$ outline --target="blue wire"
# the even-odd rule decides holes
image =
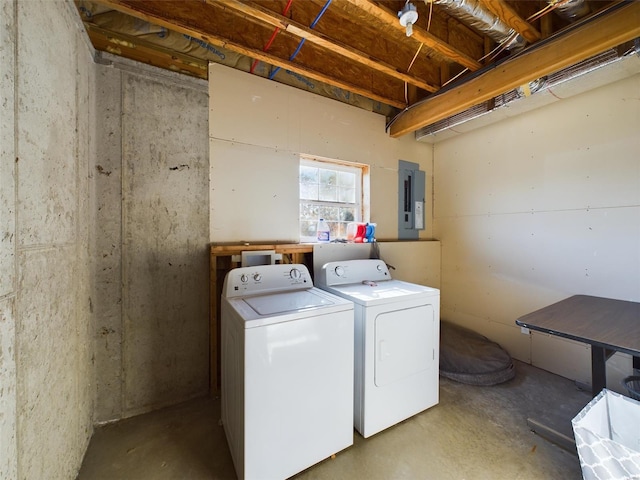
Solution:
[[[325,12],[333,0],[327,0],[327,1],[310,26],[312,30],[316,25]],[[294,53],[290,56],[289,61],[292,61],[296,57],[307,38],[302,38]],[[280,67],[276,67],[269,76],[269,79],[273,79],[274,77],[280,69]]]

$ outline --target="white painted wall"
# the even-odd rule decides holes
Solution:
[[[96,231],[92,253],[95,262],[94,309],[95,420],[99,423],[120,419],[208,394],[209,301],[208,230],[209,223],[208,98],[205,82],[103,54],[104,65],[98,65],[96,109],[100,114],[95,127],[91,172],[94,184]]]
[[[583,344],[532,332],[531,336],[523,335],[514,322],[520,316],[574,294],[583,294],[635,301],[640,301],[640,119],[640,74],[627,79],[437,144],[435,148],[435,235],[442,243],[442,317],[474,329],[499,342],[516,358],[572,379],[590,383],[590,349]],[[617,355],[608,363],[610,388],[618,389],[619,378],[632,372],[629,356]]]
[[[90,223],[89,213],[88,146],[94,67],[82,28],[72,3],[65,1],[14,1],[1,1],[2,20],[0,27],[1,154],[0,165],[0,478],[14,479],[75,478],[92,431],[92,411],[89,327],[90,309],[90,275],[88,251]]]
[[[377,223],[376,236],[380,239],[396,239],[398,230],[397,211],[398,159],[418,163],[426,173],[427,183],[426,230],[420,232],[420,239],[432,238],[431,220],[432,146],[417,142],[410,136],[394,140],[385,133],[385,118],[379,115],[220,65],[211,64],[209,68],[210,120],[210,171],[211,193],[210,238],[213,243],[271,241],[298,242],[298,187],[299,153],[335,159],[365,163],[371,165],[371,221]]]

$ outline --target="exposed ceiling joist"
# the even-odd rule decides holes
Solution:
[[[554,72],[640,36],[640,2],[635,1],[617,5],[614,9],[557,37],[502,63],[456,87],[431,97],[409,108],[397,117],[390,128],[390,135],[395,138],[414,131],[491,99],[512,89]]]
[[[402,72],[396,68],[355,49],[337,42],[322,34],[252,2],[244,3],[238,0],[206,0],[208,3],[227,6],[237,11],[295,35],[317,45],[343,56],[352,61],[356,62],[407,83],[431,92],[437,91],[439,87],[407,73]]]
[[[460,51],[421,28],[414,25],[411,38],[415,40],[417,44],[421,43],[447,58],[473,71],[477,70],[482,66],[479,62]],[[371,0],[345,0],[382,22],[404,34],[405,28],[399,22],[396,13],[378,5]]]
[[[519,16],[516,11],[502,0],[481,0],[481,3],[490,11],[499,18],[507,25],[512,28],[530,43],[533,43],[541,39],[541,33],[528,22]]]
[[[211,44],[253,58],[307,77],[372,99],[399,108],[403,108],[407,105],[403,99],[386,97],[358,85],[337,79],[295,62],[284,59],[259,49],[249,48],[239,43],[231,41],[202,25],[200,20],[196,15],[187,21],[178,17],[168,18],[157,14],[152,10],[153,2],[141,2],[133,0],[94,0],[96,4],[103,5],[118,11],[177,32],[183,33]],[[218,7],[222,5],[214,5],[219,2],[214,2],[213,5]]]
[[[118,56],[123,56],[136,61],[147,64],[162,64],[167,65],[169,70],[205,79],[208,77],[208,62],[201,59],[166,49],[137,38],[122,34],[118,34],[93,26],[87,26],[87,32],[92,43],[98,50],[102,50]]]

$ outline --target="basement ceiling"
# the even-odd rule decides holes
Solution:
[[[75,0],[90,40],[96,49],[187,75],[207,79],[208,62],[215,62],[385,115],[390,136],[397,137],[421,129],[470,108],[486,103],[489,109],[496,97],[552,73],[640,37],[640,2],[569,0],[528,1],[482,0],[262,0],[105,0],[93,1]],[[402,23],[415,19],[410,33]]]

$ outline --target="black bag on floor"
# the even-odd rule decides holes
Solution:
[[[487,386],[502,383],[515,377],[515,369],[510,355],[500,345],[469,329],[441,320],[440,345],[440,375],[459,382],[472,385]]]

